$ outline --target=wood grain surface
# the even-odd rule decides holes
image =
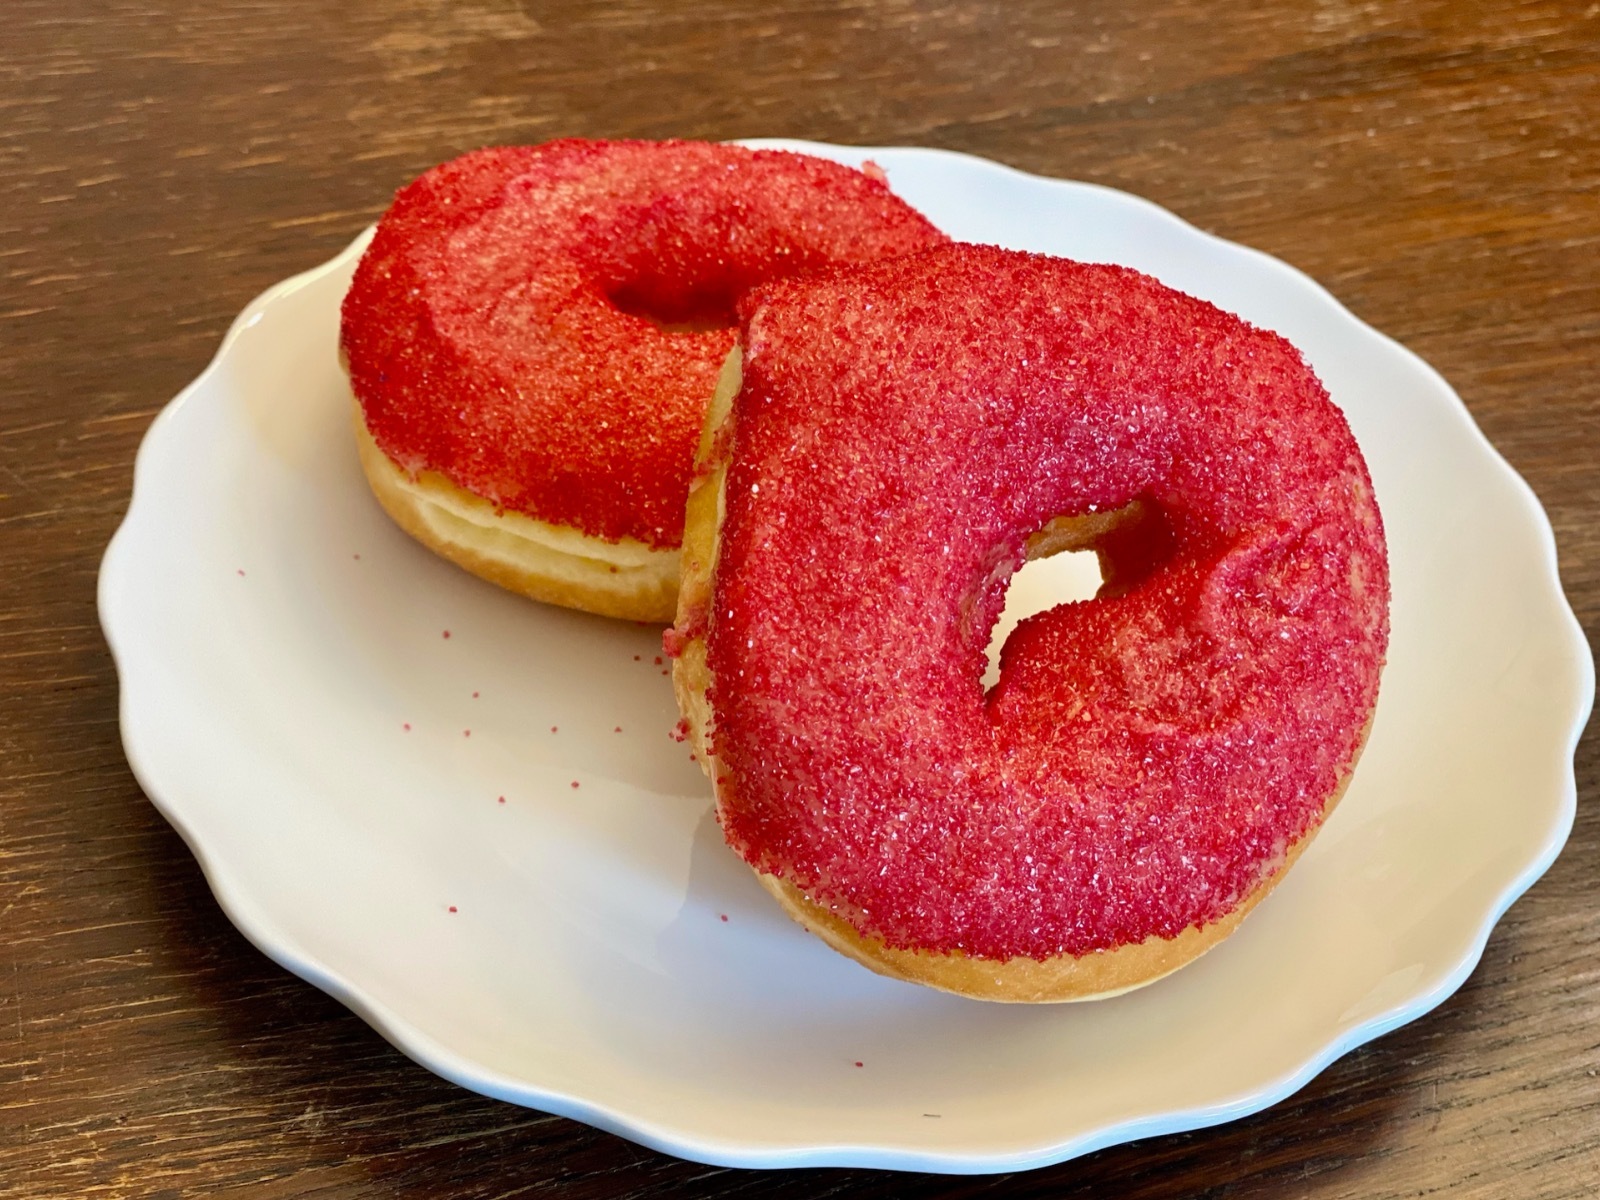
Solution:
[[[1432,1014],[1343,1058],[1286,1103],[1220,1128],[1126,1145],[1026,1175],[955,1179],[850,1171],[728,1172],[679,1161],[567,1121],[470,1095],[407,1061],[337,1003],[270,964],[222,916],[187,849],[139,791],[119,747],[116,676],[94,610],[97,561],[127,506],[135,450],[157,410],[205,364],[234,314],[263,287],[326,259],[379,213],[396,187],[434,163],[481,144],[569,135],[722,138],[761,135],[957,148],[1047,175],[1093,180],[1146,196],[1206,229],[1285,258],[1440,369],[1551,514],[1567,591],[1590,638],[1600,626],[1600,3],[1528,2],[1044,3],[640,0],[544,5],[503,0],[170,0],[9,0],[0,10],[0,968],[0,1197],[744,1196],[1573,1197],[1600,1195],[1600,823],[1594,734],[1578,750],[1579,815],[1570,843],[1545,879],[1507,913],[1467,985]]]

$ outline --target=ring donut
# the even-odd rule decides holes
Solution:
[[[484,149],[436,168],[399,192],[359,265],[342,309],[342,348],[355,397],[360,458],[377,497],[401,526],[433,549],[499,584],[548,601],[615,616],[670,620],[674,611],[683,513],[698,430],[721,365],[735,339],[734,305],[754,285],[830,264],[859,262],[929,247],[948,239],[890,191],[876,168],[859,171],[807,155],[726,145],[566,140],[537,146]]]
[[[1302,851],[1349,781],[1374,708],[1388,632],[1388,571],[1382,525],[1366,467],[1346,422],[1297,352],[1281,338],[1130,270],[972,246],[957,246],[758,291],[747,302],[741,361],[707,415],[704,477],[690,498],[678,622],[667,638],[685,722],[713,783],[724,836],[794,917],[839,950],[886,974],[981,998],[1018,1001],[1080,1000],[1135,988],[1182,966],[1229,933]],[[1060,605],[1022,621],[1004,644],[998,682],[986,693],[979,679],[1010,574],[1029,556],[1087,547],[1098,551],[1105,583],[1096,599]]]

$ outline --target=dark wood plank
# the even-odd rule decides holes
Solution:
[[[266,285],[325,259],[382,209],[394,188],[433,163],[480,144],[568,135],[799,136],[854,143],[936,145],[1142,193],[1207,229],[1286,258],[1438,367],[1551,512],[1569,595],[1592,641],[1600,609],[1600,7],[1586,2],[1203,4],[1148,0],[1119,5],[612,0],[594,5],[418,0],[205,5],[178,0],[13,0],[0,16],[0,914],[0,1197],[286,1196],[855,1196],[1400,1197],[1581,1197],[1600,1191],[1600,759],[1592,732],[1578,748],[1579,819],[1567,852],[1500,925],[1469,984],[1433,1014],[1345,1058],[1284,1104],[1236,1124],[1109,1150],[1026,1176],[956,1180],[849,1172],[732,1173],[680,1162],[568,1122],[472,1096],[409,1064],[339,1005],[273,967],[226,923],[185,847],[139,793],[118,745],[115,677],[94,614],[97,560],[126,506],[138,439],[160,406],[202,367],[238,308]]]

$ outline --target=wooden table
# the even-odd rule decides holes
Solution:
[[[1345,1057],[1285,1104],[1231,1125],[1107,1150],[1052,1169],[1000,1180],[899,1177],[859,1171],[736,1173],[676,1161],[559,1118],[480,1099],[407,1062],[341,1006],[267,962],[220,914],[191,856],[135,785],[118,744],[116,677],[94,611],[98,558],[127,505],[134,453],[155,412],[207,361],[233,314],[266,285],[326,259],[381,210],[394,188],[435,162],[481,144],[577,135],[719,138],[762,135],[946,147],[1142,194],[1210,230],[1285,258],[1440,369],[1551,513],[1569,597],[1592,637],[1600,608],[1600,4],[1537,2],[1105,4],[704,0],[519,6],[512,0],[259,0],[247,5],[154,0],[11,0],[0,15],[0,906],[0,1196],[405,1196],[1014,1195],[1162,1197],[1578,1197],[1600,1193],[1600,826],[1593,733],[1578,749],[1579,818],[1568,847],[1546,877],[1506,915],[1467,985],[1433,1014]]]

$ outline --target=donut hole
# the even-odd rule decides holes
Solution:
[[[652,273],[622,280],[607,289],[607,298],[621,312],[649,322],[668,334],[695,334],[736,328],[738,324],[736,309],[738,290],[725,280],[668,280]]]
[[[1093,549],[1056,551],[1045,556],[1031,558],[1012,575],[1006,587],[1004,605],[986,648],[986,665],[981,682],[986,692],[998,682],[1001,650],[1014,628],[1026,618],[1064,603],[1093,600],[1104,582],[1099,557]]]
[[[1117,509],[1062,516],[1049,521],[1026,540],[1026,560],[1007,582],[1003,608],[988,641],[982,686],[987,692],[998,680],[1001,651],[1015,627],[1029,617],[1062,604],[1117,596],[1130,591],[1171,557],[1175,543],[1169,518],[1156,503],[1137,499]]]

